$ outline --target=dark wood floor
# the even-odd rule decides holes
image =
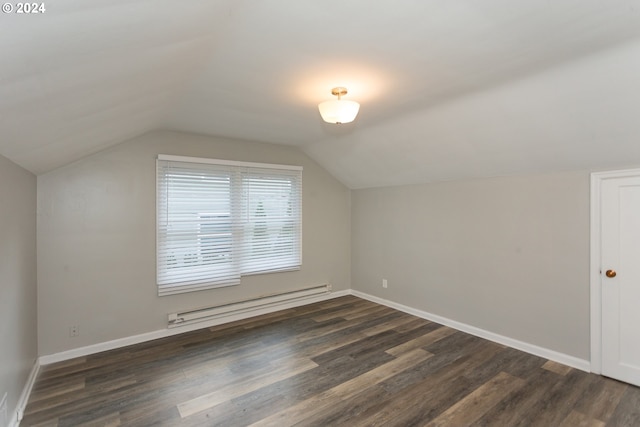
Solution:
[[[276,426],[414,426],[640,426],[640,389],[606,378],[589,374],[354,297],[345,297],[76,359],[44,367],[38,378],[20,426],[238,426],[253,425]]]

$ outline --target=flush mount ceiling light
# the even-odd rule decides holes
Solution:
[[[337,87],[332,89],[331,93],[339,98],[336,100],[326,101],[319,104],[318,106],[321,116],[325,122],[339,124],[352,122],[358,114],[360,104],[354,101],[342,100],[341,97],[347,94],[347,89],[343,87]]]

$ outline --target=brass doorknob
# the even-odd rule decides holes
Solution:
[[[605,273],[608,278],[612,278],[616,277],[617,274],[615,270],[607,270]]]

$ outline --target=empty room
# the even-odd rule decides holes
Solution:
[[[640,426],[640,0],[313,1],[309,0],[45,0],[35,3],[3,2],[0,26],[0,426]]]

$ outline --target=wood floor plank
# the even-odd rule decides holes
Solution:
[[[572,368],[568,366],[549,360],[542,367],[542,368],[558,374],[564,376],[571,372]]]
[[[74,392],[83,389],[85,386],[85,378],[80,377],[71,379],[65,382],[60,383],[47,387],[42,387],[33,390],[29,400],[34,403],[68,393]]]
[[[541,426],[559,425],[572,410],[584,391],[589,389],[593,384],[597,377],[574,370],[565,376],[560,376],[556,384],[527,410],[522,412],[520,421],[514,425],[521,426],[531,426],[534,419],[534,425]]]
[[[334,334],[341,331],[353,328],[353,327],[358,325],[360,322],[356,320],[349,320],[339,319],[340,321],[336,323],[327,324],[323,324],[303,336],[299,336],[299,341],[303,342],[326,336],[327,335]],[[334,318],[330,320],[337,320]]]
[[[640,426],[640,388],[632,386],[626,387],[626,389],[620,401],[609,420],[605,420],[607,426]]]
[[[136,405],[149,400],[158,400],[158,396],[165,396],[164,390],[184,378],[181,371],[166,373],[156,378],[148,378],[139,382],[134,376],[133,380],[126,380],[135,374],[128,373],[126,377],[114,378],[106,384],[101,383],[92,389],[87,387],[79,392],[53,398],[57,401],[47,400],[32,405],[27,405],[25,413],[30,422],[40,422],[54,418],[62,419],[74,413],[95,412],[114,412],[109,410],[110,407],[121,407],[127,405]]]
[[[411,366],[432,356],[432,354],[420,349],[416,349],[366,373],[343,383],[314,397],[259,421],[251,426],[279,426],[291,424],[307,423],[318,414],[325,411],[337,402],[348,399],[361,391],[397,374]]]
[[[382,306],[373,306],[373,307],[357,312],[352,313],[342,316],[346,320],[352,320],[357,319],[368,316],[375,315],[382,315],[381,313],[389,314],[394,312],[394,310],[388,307]]]
[[[392,360],[392,357],[383,352],[371,353],[366,359],[361,359],[356,363],[348,356],[344,356],[330,360],[314,369],[239,397],[233,400],[233,406],[223,404],[218,406],[225,406],[228,413],[220,412],[218,407],[206,412],[218,420],[222,426],[239,425],[245,426],[313,397],[376,368]],[[252,408],[246,412],[245,408]]]
[[[35,424],[30,424],[31,427],[58,427],[58,419],[56,418],[49,420]]]
[[[451,392],[450,383],[475,367],[494,356],[501,348],[491,345],[482,345],[466,353],[460,353],[458,357],[451,358],[447,355],[435,355],[425,363],[433,361],[438,369],[423,377],[417,382],[412,382],[412,378],[400,382],[400,387],[395,387],[391,398],[376,407],[372,407],[353,420],[355,426],[394,425],[413,425],[418,424],[422,421],[429,421],[447,409],[450,405],[445,405],[449,401]],[[439,359],[445,360],[446,364],[436,364]]]
[[[528,380],[540,373],[542,367],[547,360],[512,348],[507,347],[500,353],[502,357],[496,360],[496,362],[501,364],[500,369],[514,376]]]
[[[471,425],[492,407],[511,393],[524,385],[525,381],[502,372],[477,389],[469,395],[456,403],[435,419],[425,425],[428,427],[436,427],[456,425]]]
[[[348,315],[353,314],[357,314],[362,312],[366,310],[370,310],[377,307],[377,305],[373,303],[367,302],[365,303],[357,304],[353,304],[339,310],[327,313],[319,314],[312,317],[312,320],[319,323],[327,321],[338,317],[343,318]]]
[[[341,349],[347,346],[359,342],[366,337],[360,332],[356,332],[346,335],[334,335],[329,340],[315,341],[317,342],[301,347],[301,354],[305,355],[311,358],[319,358],[328,353],[334,352],[336,350]]]
[[[573,410],[563,421],[558,427],[604,427],[605,423],[599,420],[590,417],[577,411]]]
[[[395,356],[404,352],[429,345],[457,332],[457,330],[443,326],[434,331],[422,336],[417,337],[412,340],[386,350],[387,353]]]
[[[392,345],[396,345],[400,342],[404,341],[403,336],[393,331],[386,331],[380,334],[372,336],[367,336],[351,344],[346,345],[314,357],[313,359],[316,363],[321,364],[329,360],[340,357],[344,355],[348,356],[356,360],[359,358],[366,357],[368,354],[380,351],[381,346]]]
[[[109,414],[95,418],[88,416],[84,420],[75,418],[64,420],[60,420],[60,426],[67,425],[71,426],[84,427],[116,427],[122,425],[120,418],[120,412]]]
[[[354,296],[346,296],[121,348],[41,367],[20,426],[141,426],[179,427],[200,426],[243,427],[248,425],[361,426],[465,425],[482,426],[640,426],[640,388],[584,372],[500,345]]]
[[[376,384],[349,398],[334,403],[330,410],[317,414],[313,420],[305,421],[305,425],[314,426],[350,426],[354,425],[354,420],[365,411],[373,406],[378,405],[382,402],[388,400],[390,394],[380,384]]]
[[[511,394],[508,398],[504,399],[481,417],[475,424],[479,427],[508,426],[516,425],[526,419],[530,420],[535,419],[535,413],[532,408],[549,393],[558,380],[555,374],[545,370],[539,369],[538,375],[530,377],[525,385],[520,389]]]
[[[62,369],[72,366],[80,365],[81,364],[86,363],[87,357],[78,357],[64,361],[63,361],[48,365],[44,365],[41,369],[41,374],[43,378],[56,371]]]
[[[32,414],[55,408],[58,416],[64,415],[81,408],[83,403],[88,406],[93,404],[97,396],[102,395],[104,400],[109,398],[108,394],[119,389],[125,389],[129,386],[137,382],[133,375],[128,375],[125,377],[116,377],[109,381],[102,382],[95,386],[89,387],[86,386],[81,389],[70,390],[65,393],[58,393],[47,398],[34,401],[34,405],[29,405],[25,410],[25,414]]]
[[[411,315],[412,320],[402,325],[398,326],[393,330],[400,333],[406,333],[425,326],[433,324],[430,321],[422,318],[416,318]]]
[[[612,379],[602,378],[602,381],[598,381],[594,386],[584,391],[575,408],[578,412],[582,413],[589,417],[597,419],[605,422],[610,419],[613,413],[619,404],[626,390],[631,386]]]
[[[303,358],[299,360],[288,361],[290,363],[283,362],[279,368],[266,372],[261,375],[251,375],[226,387],[221,388],[193,399],[181,403],[177,406],[181,416],[184,418],[207,409],[213,406],[268,385],[317,367],[318,365],[309,359]]]
[[[415,320],[415,317],[407,315],[373,327],[365,330],[363,332],[365,335],[370,336],[376,335],[389,330],[393,330],[412,322]]]

